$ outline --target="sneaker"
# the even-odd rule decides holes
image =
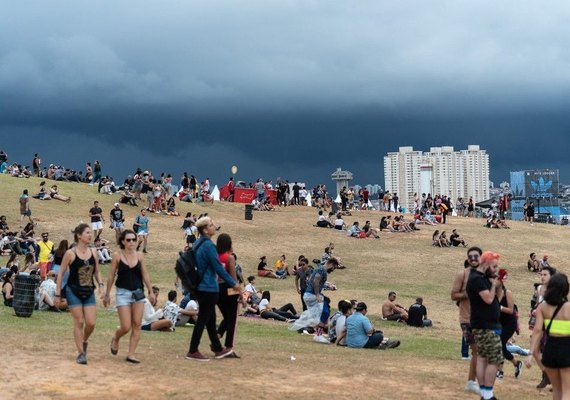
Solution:
[[[206,362],[209,361],[209,358],[203,355],[198,351],[197,351],[193,353],[188,352],[185,358],[189,360],[193,360],[202,362]]]
[[[465,392],[468,392],[480,395],[480,389],[479,384],[475,381],[471,381],[471,380],[467,382],[465,386]]]
[[[232,354],[233,353],[233,349],[229,349],[224,347],[221,351],[217,352],[214,353],[216,359],[221,359],[226,357]]]
[[[466,361],[470,361],[471,359],[471,357],[469,356],[463,356],[461,359],[461,360]]]
[[[381,344],[378,348],[382,350],[390,349],[399,347],[401,343],[400,342],[399,340],[394,340],[388,339],[386,342]]]
[[[330,344],[329,340],[323,335],[317,335],[313,337],[313,340],[318,343],[326,344]]]
[[[85,353],[80,353],[77,357],[76,359],[76,363],[79,364],[86,365],[87,363],[87,358]]]
[[[496,376],[497,379],[502,380],[503,380],[504,376],[504,375],[503,371],[497,371]]]
[[[518,361],[515,367],[515,378],[519,378],[521,374],[523,367],[523,365],[522,361]]]

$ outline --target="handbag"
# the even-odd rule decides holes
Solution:
[[[135,289],[137,290],[132,291],[132,297],[134,301],[139,301],[144,299],[145,297],[144,290],[141,288]]]

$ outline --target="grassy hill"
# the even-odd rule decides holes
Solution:
[[[119,397],[162,398],[229,398],[237,395],[260,398],[295,398],[327,394],[334,398],[434,399],[466,398],[463,390],[469,365],[460,359],[460,333],[456,306],[448,296],[455,271],[462,268],[466,253],[463,248],[443,249],[431,247],[432,227],[421,226],[421,231],[410,234],[383,234],[380,240],[360,240],[348,238],[341,232],[315,228],[316,210],[308,207],[286,207],[273,212],[255,212],[253,221],[244,221],[244,205],[218,202],[212,205],[179,204],[179,214],[207,212],[233,238],[235,251],[246,275],[255,274],[259,257],[266,254],[270,266],[283,252],[291,262],[303,253],[308,259],[318,258],[330,242],[335,243],[335,252],[349,268],[332,273],[329,279],[338,285],[339,290],[327,293],[334,306],[341,299],[356,299],[367,302],[373,323],[388,336],[402,340],[400,349],[387,351],[353,350],[314,343],[310,337],[289,332],[283,323],[245,318],[239,318],[236,351],[242,358],[199,364],[184,359],[192,328],[179,328],[173,333],[143,333],[137,354],[143,362],[139,367],[124,363],[126,340],[122,340],[120,356],[112,357],[108,352],[109,341],[119,318],[98,304],[98,324],[91,341],[89,365],[85,367],[75,365],[71,318],[68,314],[36,313],[29,319],[16,318],[10,309],[0,306],[0,336],[4,345],[3,367],[11,370],[12,380],[0,383],[0,398],[15,398],[25,394],[35,398],[115,398]],[[483,227],[483,220],[449,218],[445,231],[457,228],[470,244],[502,254],[500,265],[509,270],[508,286],[513,292],[521,313],[522,332],[517,343],[528,348],[529,337],[526,325],[532,286],[538,277],[525,269],[529,252],[548,253],[553,266],[568,272],[562,261],[570,258],[570,248],[565,244],[570,230],[566,227],[510,222],[511,230],[490,230]],[[73,183],[58,183],[60,193],[73,197],[71,203],[32,200],[31,207],[38,225],[36,232],[49,231],[51,240],[72,239],[71,230],[81,221],[89,221],[88,212],[94,200],[99,201],[106,216],[119,196],[98,194],[95,187]],[[164,303],[167,291],[174,288],[173,266],[177,253],[183,245],[182,218],[150,214],[149,253],[147,257],[152,282],[161,287],[160,304]],[[406,306],[412,304],[417,296],[422,296],[435,327],[419,330],[379,320],[381,305],[390,290],[398,292],[398,302]],[[36,194],[40,179],[17,179],[2,175],[0,179],[0,213],[7,216],[10,227],[20,226],[18,198],[24,188]],[[538,369],[525,370],[520,380],[514,381],[512,366],[505,365],[505,380],[497,383],[495,392],[500,399],[531,399],[537,396]],[[294,289],[294,279],[276,280],[257,278],[257,287],[271,290],[274,307],[290,301],[300,309],[300,300]],[[376,226],[383,212],[354,212],[346,222],[371,220]],[[124,205],[129,227],[139,209]],[[115,235],[107,226],[102,237],[112,241]],[[201,350],[208,354],[208,339],[204,334]],[[107,276],[108,266],[102,266],[103,276]],[[2,256],[0,265],[8,260]]]

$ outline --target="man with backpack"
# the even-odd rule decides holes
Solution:
[[[223,348],[217,334],[215,307],[218,301],[219,293],[218,276],[235,290],[241,292],[240,286],[225,269],[219,260],[215,244],[211,240],[217,230],[210,217],[202,217],[195,223],[201,237],[194,243],[193,248],[195,263],[195,272],[199,280],[195,286],[197,302],[200,306],[196,323],[193,332],[189,350],[186,356],[187,359],[198,361],[209,361],[209,358],[199,352],[199,347],[204,328],[206,328],[211,342],[211,348],[214,352],[215,358],[219,359],[234,355],[232,349]]]

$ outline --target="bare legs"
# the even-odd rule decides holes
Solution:
[[[144,309],[144,302],[138,302],[125,306],[119,306],[118,310],[120,325],[116,331],[113,342],[118,346],[120,339],[131,330],[131,334],[129,342],[129,348],[127,358],[128,359],[134,360],[137,346],[140,339],[141,325],[142,317]]]

